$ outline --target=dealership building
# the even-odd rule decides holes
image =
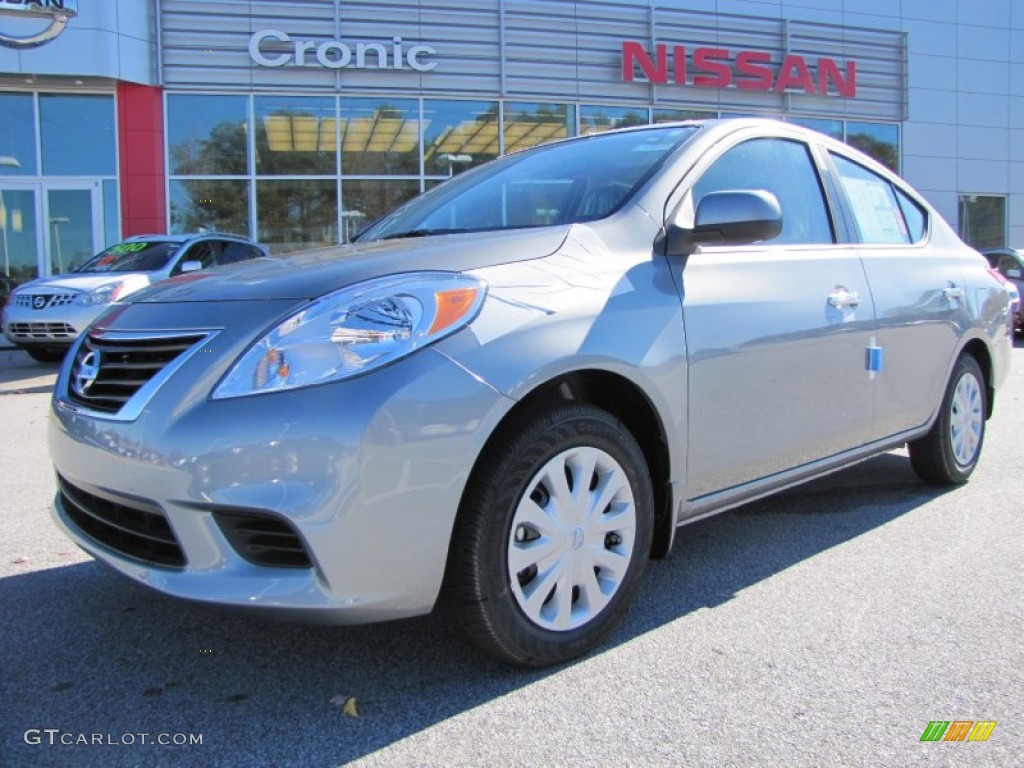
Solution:
[[[67,269],[126,235],[212,228],[253,236],[278,253],[344,241],[395,204],[497,155],[551,140],[624,126],[704,117],[762,115],[805,125],[852,143],[903,174],[973,245],[1024,245],[1024,61],[1024,3],[996,0],[380,0],[0,0],[0,253],[6,285]]]

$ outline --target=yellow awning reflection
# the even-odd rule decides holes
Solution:
[[[418,146],[420,131],[420,121],[401,118],[382,117],[377,113],[371,117],[342,119],[342,148],[344,152],[387,152],[404,153],[415,152]]]
[[[382,117],[376,112],[373,116],[357,118],[341,118],[340,123],[342,148],[344,152],[384,152],[407,153],[417,151],[420,132],[420,121],[415,119]],[[333,152],[337,146],[336,137],[338,122],[335,118],[310,115],[275,114],[263,117],[269,149],[275,152],[310,152],[314,151]]]
[[[337,145],[336,140],[339,127],[342,151],[348,153],[415,153],[419,144],[421,131],[429,126],[429,121],[382,116],[378,111],[371,116],[350,118],[321,117],[305,114],[275,114],[262,117],[269,148],[272,152],[333,152]],[[424,151],[428,160],[437,155],[470,155],[474,157],[498,156],[500,149],[499,135],[500,125],[496,120],[465,120],[443,131]],[[571,135],[564,116],[540,120],[535,115],[524,115],[522,119],[506,120],[504,128],[504,148],[507,153]]]

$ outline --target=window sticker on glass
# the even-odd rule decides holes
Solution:
[[[852,204],[862,239],[865,243],[898,243],[907,241],[905,224],[890,200],[887,187],[879,183],[857,179],[844,178],[843,183]]]
[[[890,183],[882,177],[838,155],[833,156],[842,184],[852,207],[862,242],[897,244],[910,242],[910,237],[904,217]]]
[[[113,246],[108,249],[108,253],[117,254],[132,253],[141,251],[146,249],[149,244],[145,242],[133,242],[131,243],[124,243]]]

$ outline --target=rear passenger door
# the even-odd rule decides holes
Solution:
[[[876,345],[879,350],[872,383],[876,417],[875,438],[885,438],[919,426],[928,421],[938,405],[947,382],[947,373],[958,343],[956,317],[963,310],[965,286],[952,256],[927,246],[929,226],[928,213],[909,194],[884,176],[836,152],[828,153],[854,227],[877,315]]]
[[[727,148],[702,171],[682,204],[696,207],[707,192],[763,188],[778,197],[783,213],[783,230],[775,240],[747,246],[704,246],[672,267],[679,270],[689,366],[688,497],[694,501],[788,469],[823,459],[862,444],[871,433],[872,407],[865,353],[875,329],[871,296],[856,246],[839,243],[817,157],[803,141],[781,137],[748,139]]]

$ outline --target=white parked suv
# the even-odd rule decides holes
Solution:
[[[113,302],[153,283],[177,275],[269,255],[265,248],[244,237],[220,232],[143,235],[131,237],[99,253],[71,273],[36,279],[22,285],[12,292],[3,310],[2,327],[7,339],[40,362],[58,362],[81,332]]]

